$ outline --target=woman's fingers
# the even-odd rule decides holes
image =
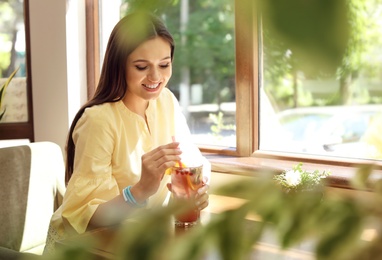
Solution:
[[[201,210],[207,207],[209,203],[209,195],[207,193],[203,193],[203,194],[198,196],[196,199],[196,203],[195,203],[199,210]]]
[[[167,169],[172,167],[176,165],[176,162],[180,160],[180,156],[181,152],[178,147],[180,143],[174,142],[168,144],[160,146],[147,153],[142,156],[141,175],[139,182],[141,188],[145,190],[145,193],[150,195],[155,193],[159,187],[161,181]]]
[[[146,154],[151,157],[152,160],[157,161],[161,159],[163,157],[169,155],[179,155],[182,153],[178,147],[179,147],[179,143],[177,142],[175,142],[160,146],[150,152]]]
[[[209,189],[209,185],[203,185],[202,187],[197,190],[199,191],[197,191],[199,195],[201,195],[207,193],[207,192]]]
[[[174,143],[170,143],[166,145],[160,146],[142,156],[142,162],[145,164],[149,164],[153,167],[156,168],[160,168],[164,170],[175,165],[176,162],[180,160],[180,154],[182,153],[178,147],[179,143],[175,142]]]
[[[158,181],[162,180],[166,170],[176,165],[176,162],[180,160],[180,154],[182,153],[178,147],[180,143],[176,142],[173,142],[168,144],[160,146],[147,153],[142,156],[142,173],[141,180],[146,182],[150,182],[150,178],[154,177]]]
[[[203,185],[202,187],[197,190],[196,201],[196,206],[197,206],[199,210],[201,210],[207,207],[209,203],[209,197],[208,193],[207,193],[209,189],[209,185]]]

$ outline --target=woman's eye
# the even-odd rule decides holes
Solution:
[[[159,65],[161,68],[168,68],[170,64],[168,62],[167,64]]]
[[[147,67],[148,66],[136,66],[137,69],[141,71],[145,70]]]

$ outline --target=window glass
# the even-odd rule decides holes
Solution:
[[[351,1],[332,1],[327,8],[320,11],[317,4],[313,9],[298,9],[297,4],[265,6],[263,17],[262,45],[263,61],[263,82],[260,97],[260,149],[308,154],[357,158],[382,159],[382,137],[378,133],[382,132],[382,3],[376,0],[366,1]],[[319,50],[332,48],[344,45],[343,52],[332,52],[332,57],[325,57]],[[280,28],[299,39],[298,44],[289,38],[280,36]],[[278,13],[280,19],[272,22],[265,16]],[[339,7],[339,2],[348,3]],[[334,10],[344,10],[337,14]],[[350,25],[347,30],[345,24]],[[335,61],[330,63],[329,58]],[[301,1],[291,1],[296,3]]]
[[[229,146],[236,147],[236,129],[235,114],[236,110],[235,99],[235,70],[234,29],[234,0],[217,0],[213,1],[203,0],[187,1],[183,0],[175,1],[153,1],[121,0],[120,5],[120,17],[135,8],[146,8],[153,11],[163,19],[173,36],[176,44],[172,78],[168,86],[178,98],[188,122],[195,143],[200,144]],[[104,24],[114,20],[108,11],[108,15],[103,15],[101,23],[102,32],[100,36],[102,40],[111,33]],[[103,42],[100,47],[104,49],[107,43]]]
[[[0,1],[0,90],[10,75],[16,70],[18,70],[11,82],[6,89],[3,96],[0,95],[0,123],[28,122],[27,90],[26,77],[26,60],[25,56],[26,52],[25,29],[24,22],[24,10],[23,1],[19,0],[9,0],[5,1]]]

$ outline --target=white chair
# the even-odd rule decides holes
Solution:
[[[31,253],[39,255],[43,252],[51,216],[56,209],[61,205],[63,195],[65,191],[65,167],[61,148],[57,144],[50,142],[36,142],[23,145],[0,148],[0,249],[0,259],[7,259],[6,255],[13,251],[16,252]]]

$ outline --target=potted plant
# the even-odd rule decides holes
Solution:
[[[305,191],[309,191],[318,190],[323,187],[323,180],[331,174],[330,171],[323,171],[321,172],[317,170],[312,171],[308,171],[302,168],[303,164],[301,163],[296,164],[291,170],[287,170],[280,174],[274,176],[274,179],[278,185],[280,185],[283,190],[287,193],[291,193]]]

